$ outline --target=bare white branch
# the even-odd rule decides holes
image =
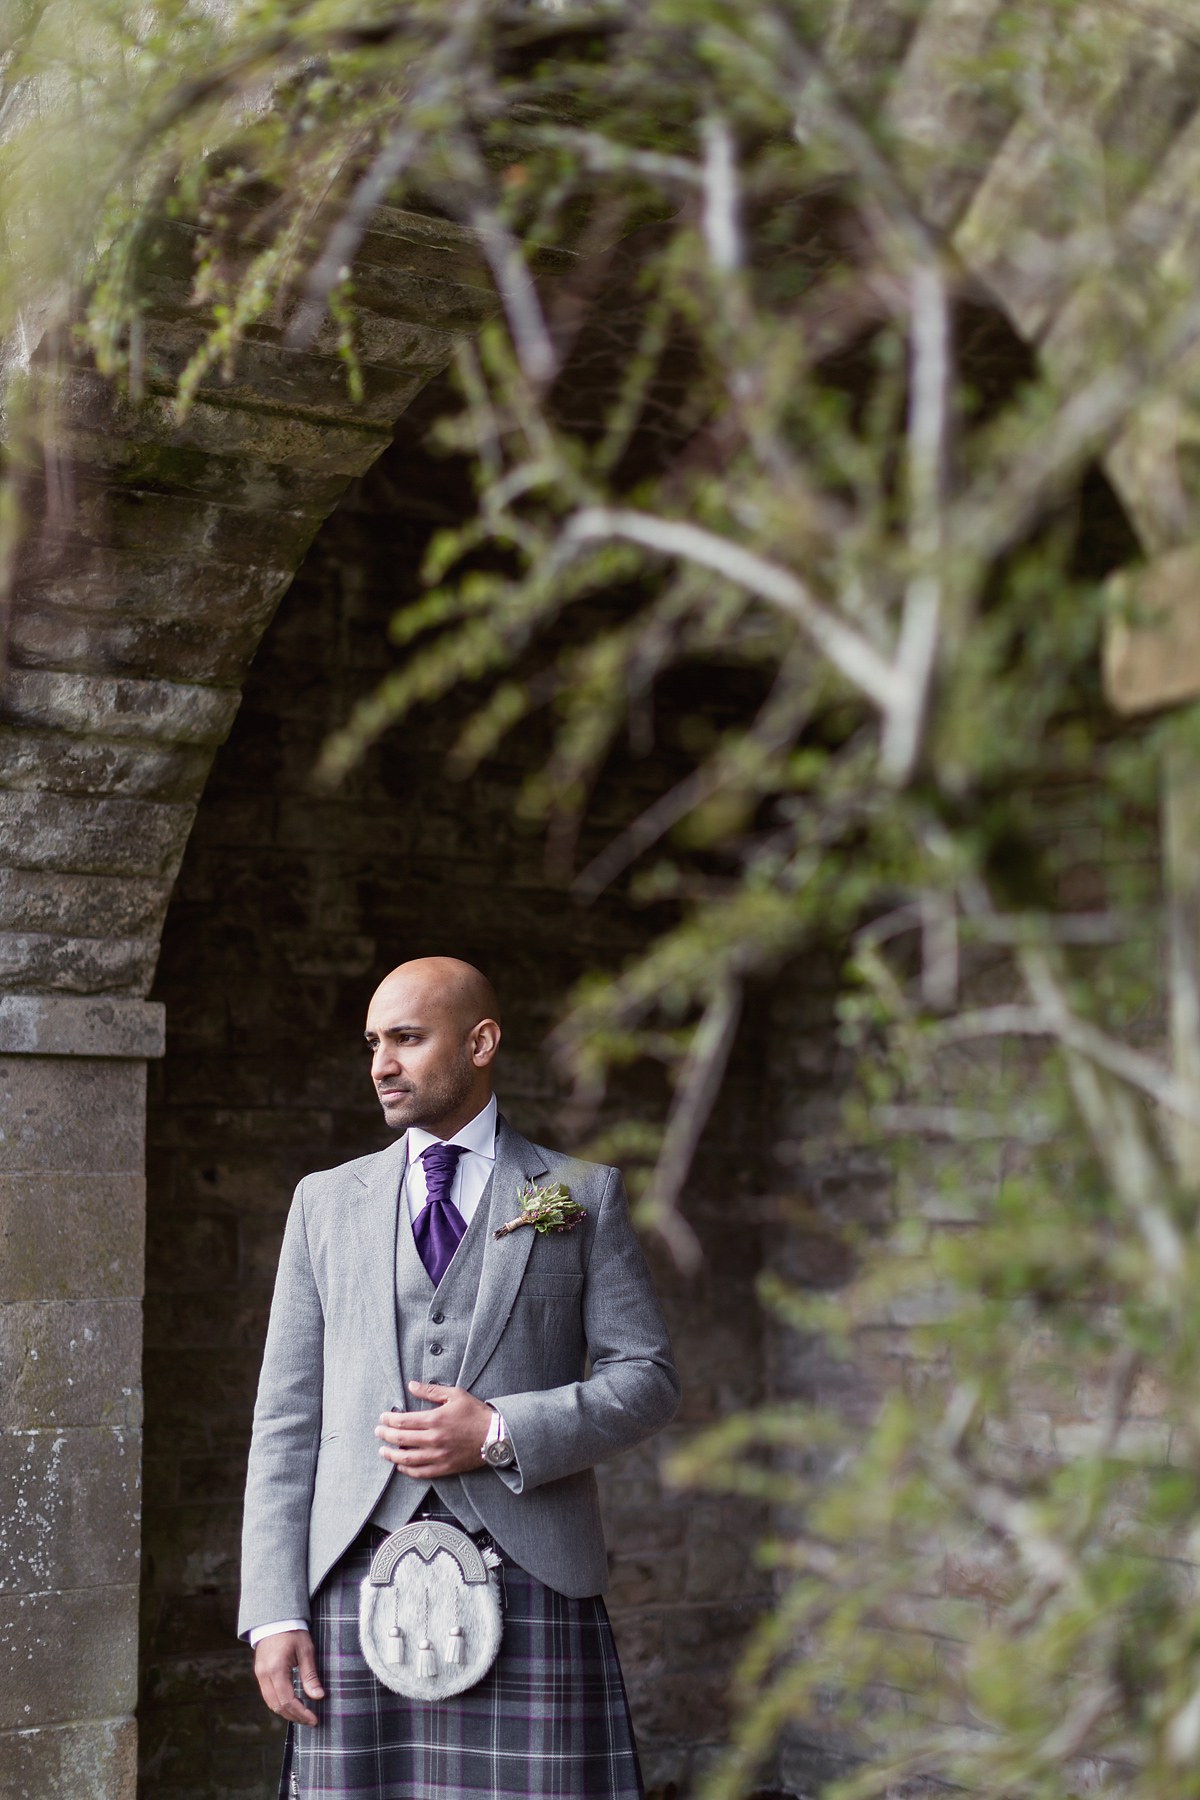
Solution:
[[[733,272],[741,266],[742,256],[735,149],[732,135],[725,120],[715,116],[705,121],[703,132],[705,147],[703,229],[710,257],[715,267],[723,273]]]
[[[674,1098],[659,1158],[640,1210],[647,1221],[665,1238],[679,1267],[685,1272],[693,1272],[702,1258],[698,1240],[677,1209],[677,1201],[691,1165],[694,1153],[719,1091],[741,1014],[742,992],[741,983],[729,975],[721,980],[694,1034]]]
[[[912,569],[906,590],[895,664],[905,680],[902,696],[887,714],[881,752],[881,773],[898,786],[908,781],[918,757],[937,649],[942,596],[940,561],[943,545],[943,498],[951,373],[950,309],[945,280],[936,262],[920,261],[913,265],[911,280],[911,369],[908,434],[909,548]]]
[[[1149,1057],[1116,1040],[1093,1025],[1070,1013],[1058,1014],[1043,1006],[1011,1003],[966,1012],[933,1028],[927,1040],[935,1046],[995,1036],[1042,1036],[1055,1038],[1139,1090],[1174,1114],[1200,1124],[1200,1096]]]
[[[284,344],[290,349],[307,349],[320,330],[332,290],[346,278],[373,215],[423,143],[425,134],[419,127],[401,126],[389,136],[364,175],[360,178],[306,280],[304,294],[284,333]],[[438,96],[432,90],[423,97],[428,100]]]
[[[545,127],[535,134],[540,141],[559,145],[576,151],[594,171],[603,173],[633,171],[657,180],[679,182],[689,186],[703,187],[705,174],[698,165],[680,157],[629,148],[599,133],[565,127]]]
[[[704,566],[780,608],[798,622],[839,671],[885,712],[900,701],[903,678],[869,641],[814,597],[808,587],[789,571],[702,527],[628,510],[591,507],[577,512],[567,523],[563,536],[568,543],[615,537]]]
[[[1058,1128],[1051,1118],[1028,1114],[1002,1116],[952,1106],[896,1104],[875,1106],[870,1110],[871,1121],[878,1129],[891,1133],[936,1137],[958,1142],[1013,1140],[1033,1144],[1051,1141]]]
[[[470,221],[476,231],[499,291],[521,368],[527,379],[537,388],[546,385],[557,372],[558,360],[529,269],[520,245],[493,207],[481,204],[471,208]]]

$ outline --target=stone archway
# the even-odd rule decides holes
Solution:
[[[293,1186],[300,1175],[390,1142],[369,1087],[361,1041],[363,1003],[376,979],[406,954],[464,954],[494,977],[506,1025],[498,1084],[504,1112],[535,1139],[554,1141],[558,1100],[541,1047],[573,980],[591,966],[622,962],[663,922],[614,902],[583,912],[545,875],[541,836],[519,829],[512,802],[541,745],[522,735],[466,784],[447,779],[444,760],[462,713],[455,697],[389,733],[330,801],[315,800],[307,779],[324,735],[387,663],[386,626],[446,498],[447,475],[404,432],[324,525],[264,641],[229,742],[218,755],[168,916],[155,994],[168,1008],[167,1056],[151,1073],[147,1128],[146,1433],[141,1707],[142,1800],[192,1800],[230,1789],[268,1800],[278,1775],[279,1735],[250,1681],[247,1652],[233,1640],[241,1495],[252,1405],[277,1251]],[[652,1787],[681,1784],[719,1735],[730,1659],[766,1588],[751,1558],[759,1520],[740,1505],[664,1493],[658,1465],[671,1440],[765,1390],[761,1318],[753,1298],[765,1223],[744,1204],[764,1191],[769,1133],[762,1056],[770,1033],[749,1030],[689,1203],[710,1253],[703,1277],[684,1284],[660,1256],[655,1264],[687,1390],[683,1418],[664,1441],[601,1469],[612,1570],[611,1604]],[[629,816],[639,802],[625,784],[662,778],[639,762],[615,773],[601,798],[607,816]]]
[[[383,208],[362,249],[369,359],[363,405],[346,402],[341,368],[328,343],[294,354],[266,327],[247,345],[232,385],[214,377],[183,424],[173,419],[169,388],[199,337],[185,306],[195,234],[178,225],[165,229],[146,334],[150,395],[137,405],[83,367],[34,367],[59,403],[55,459],[38,494],[39,528],[25,545],[9,627],[0,759],[0,1068],[5,1130],[0,1146],[0,1339],[5,1368],[3,1479],[18,1503],[8,1521],[0,1637],[11,1678],[0,1714],[0,1783],[19,1794],[121,1797],[134,1793],[146,1061],[164,1052],[163,1006],[148,1001],[166,909],[214,752],[228,734],[259,639],[313,535],[352,479],[379,456],[401,411],[495,303],[470,237],[453,226]]]

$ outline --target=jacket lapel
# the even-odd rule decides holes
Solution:
[[[493,1235],[497,1227],[517,1216],[520,1210],[516,1195],[521,1185],[547,1172],[545,1158],[501,1117],[498,1122],[495,1164],[479,1288],[457,1385],[467,1389],[488,1361],[508,1321],[533,1244],[534,1230],[526,1228],[497,1240]]]
[[[396,1257],[400,1190],[407,1163],[407,1135],[376,1157],[367,1177],[359,1176],[365,1190],[355,1195],[347,1207],[348,1227],[355,1250],[355,1260],[364,1306],[364,1328],[375,1347],[388,1382],[389,1406],[404,1400],[396,1324]]]

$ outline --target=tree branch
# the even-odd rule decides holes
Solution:
[[[592,507],[582,509],[567,522],[563,536],[568,543],[616,537],[671,557],[681,557],[706,567],[773,604],[795,619],[841,673],[885,711],[902,700],[903,677],[867,640],[814,597],[808,587],[787,570],[704,528],[629,510]]]
[[[1029,1035],[1055,1038],[1068,1048],[1078,1052],[1182,1118],[1200,1124],[1200,1096],[1151,1059],[1112,1038],[1098,1028],[1072,1014],[1059,1015],[1042,1006],[1007,1003],[966,1013],[933,1028],[927,1040],[935,1047],[987,1037]]]
[[[662,1148],[648,1189],[638,1209],[639,1215],[663,1236],[683,1273],[694,1272],[701,1259],[700,1245],[691,1228],[677,1211],[677,1202],[702,1133],[716,1099],[733,1044],[741,1012],[742,988],[738,979],[728,975],[721,980],[693,1036],[667,1124]]]
[[[916,262],[911,277],[911,336],[912,354],[908,438],[909,500],[909,552],[913,569],[907,584],[895,662],[903,678],[902,695],[887,713],[881,751],[881,774],[900,787],[908,782],[919,753],[930,684],[937,654],[942,582],[939,564],[943,545],[943,497],[951,373],[951,334],[949,304],[945,281],[936,262]]]

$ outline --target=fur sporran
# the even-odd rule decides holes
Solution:
[[[474,1686],[488,1672],[498,1653],[503,1627],[499,1570],[500,1559],[492,1548],[481,1551],[469,1536],[444,1520],[418,1520],[391,1534],[379,1545],[360,1591],[359,1635],[364,1658],[380,1682],[396,1692],[417,1700],[440,1701]]]

